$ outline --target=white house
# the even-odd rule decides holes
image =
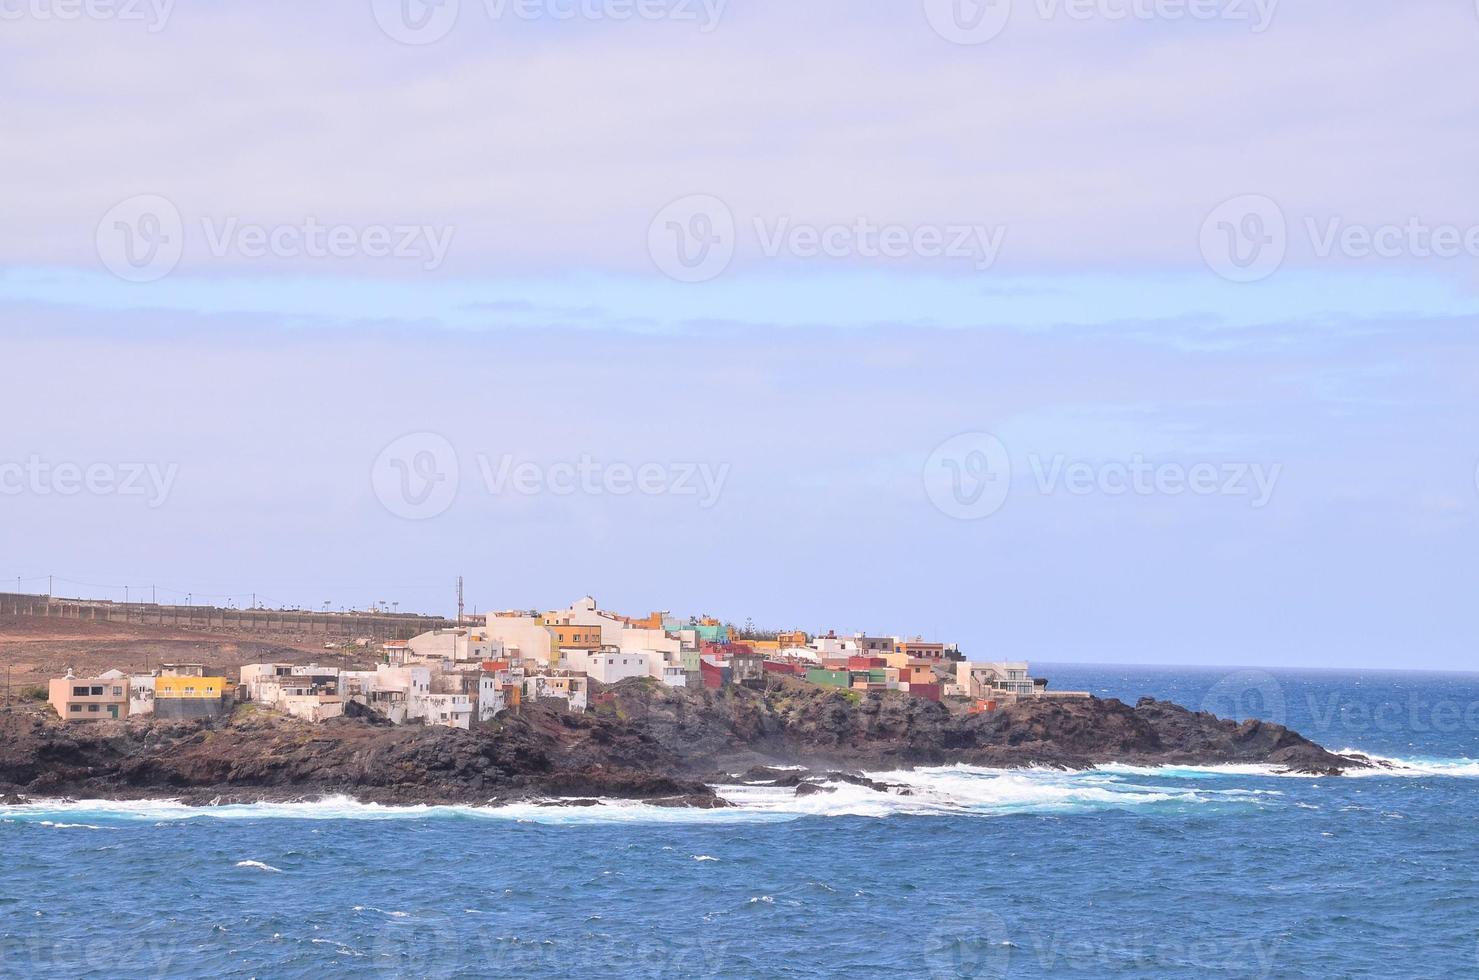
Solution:
[[[827,635],[814,637],[811,643],[811,648],[822,656],[831,657],[856,655],[858,651],[858,644],[852,638],[838,637],[832,634]]]
[[[588,708],[589,686],[589,677],[567,672],[562,673],[533,675],[523,678],[523,695],[526,700],[534,701],[553,698],[566,701],[569,710],[583,712]]]
[[[134,674],[129,676],[129,692],[130,698],[129,713],[130,717],[154,713],[155,679],[154,674]]]
[[[134,674],[130,675],[116,669],[111,669],[99,675],[100,679],[119,680],[127,679],[128,683],[127,689],[129,698],[128,717],[154,713],[155,675],[151,673]]]
[[[631,677],[652,677],[652,655],[644,652],[623,651],[616,648],[608,648],[604,650],[564,650],[565,660],[569,670],[582,671],[592,678],[606,684],[612,684]]]
[[[1027,662],[977,662],[961,661],[956,663],[956,683],[968,697],[976,698],[1007,697],[1013,699],[1034,697],[1035,690]]]
[[[438,661],[454,663],[476,663],[487,660],[502,659],[505,645],[485,628],[471,627],[427,631],[407,641],[409,653],[404,662],[419,661]]]
[[[683,645],[680,639],[668,636],[663,630],[625,627],[620,632],[619,650],[624,653],[642,653],[648,656],[650,676],[663,680],[665,669],[671,667],[682,668]]]
[[[321,722],[344,714],[344,700],[336,695],[316,695],[290,695],[280,698],[278,706],[289,715],[311,722]]]
[[[488,613],[486,621],[486,634],[489,640],[501,643],[505,656],[548,666],[554,655],[552,634],[541,618],[518,613]]]
[[[423,712],[421,716],[426,723],[464,729],[469,729],[474,709],[472,699],[466,694],[427,694],[419,701]]]

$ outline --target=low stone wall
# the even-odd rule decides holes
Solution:
[[[258,634],[286,634],[304,638],[349,641],[367,637],[379,642],[405,640],[430,630],[450,628],[453,621],[441,617],[366,613],[329,613],[133,603],[122,603],[7,593],[0,593],[0,616],[10,615],[87,621],[112,622],[183,629]]]
[[[154,713],[157,718],[169,720],[182,720],[215,719],[229,714],[232,707],[232,701],[229,697],[213,698],[156,698],[154,704]]]

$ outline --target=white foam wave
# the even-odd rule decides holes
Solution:
[[[278,873],[282,873],[281,869],[259,861],[253,860],[245,860],[236,862],[235,866],[241,868],[254,868],[270,872]]]
[[[960,765],[875,773],[872,778],[896,788],[885,792],[847,782],[824,783],[823,791],[798,796],[794,788],[760,784],[719,786],[716,791],[731,807],[708,810],[664,807],[638,801],[602,800],[599,806],[555,806],[527,803],[486,806],[389,806],[359,802],[347,796],[331,796],[316,801],[192,806],[169,800],[139,801],[64,800],[0,807],[0,818],[9,823],[34,823],[47,826],[112,829],[120,825],[211,819],[379,820],[432,819],[490,820],[551,825],[776,822],[816,816],[885,817],[895,815],[967,814],[989,816],[1026,813],[1066,814],[1123,809],[1157,808],[1179,810],[1208,805],[1257,806],[1280,805],[1282,792],[1267,786],[1230,785],[1230,780],[1282,776],[1275,767],[1252,765],[1149,767],[1111,764],[1084,771],[1040,769],[993,769]],[[1381,776],[1479,776],[1479,762],[1467,759],[1393,759],[1362,753],[1391,767],[1353,774]],[[713,860],[711,855],[691,855],[695,861]]]
[[[1203,779],[1242,776],[1292,778],[1322,778],[1313,774],[1292,772],[1277,766],[1262,764],[1221,764],[1196,766],[1180,765],[1153,767],[1114,763],[1108,763],[1095,766],[1095,771],[1125,775],[1148,776],[1173,779]]]
[[[1340,755],[1363,755],[1384,767],[1372,770],[1351,770],[1348,775],[1364,777],[1396,776],[1401,777],[1479,777],[1479,761],[1467,758],[1416,757],[1410,758],[1389,757],[1355,748],[1337,750]]]

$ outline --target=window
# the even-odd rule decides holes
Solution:
[[[87,706],[88,711],[92,713],[96,713],[100,711],[100,706],[94,703]]]
[[[82,686],[75,686],[73,689],[73,697],[86,697],[89,693],[88,687]]]
[[[94,696],[101,696],[104,694],[104,690],[103,686],[93,686],[90,693]]]
[[[114,696],[121,696],[123,692],[122,688],[119,686],[113,686],[112,692]]]
[[[70,704],[70,712],[77,713],[82,711],[82,706],[78,704]]]

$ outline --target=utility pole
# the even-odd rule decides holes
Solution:
[[[460,628],[463,622],[464,608],[464,586],[463,577],[459,574],[457,582],[457,624]]]
[[[157,586],[151,585],[151,605],[157,605]]]
[[[53,593],[53,576],[49,575],[48,578],[48,589],[47,596],[49,600],[52,597]]]
[[[6,709],[10,708],[11,700],[11,684],[10,680],[11,670],[11,664],[7,663],[6,668],[6,682],[5,705]]]

